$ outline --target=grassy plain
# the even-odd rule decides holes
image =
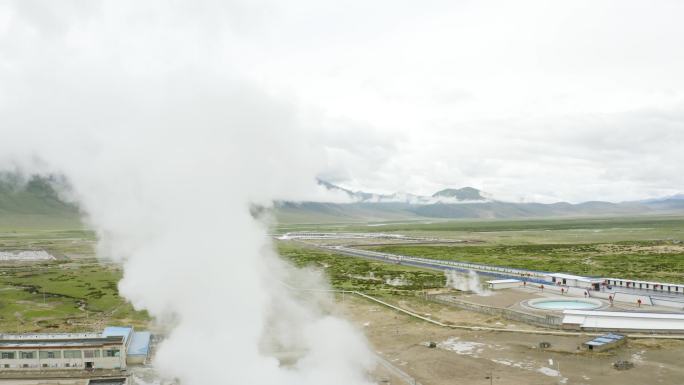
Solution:
[[[443,273],[430,270],[426,270],[400,265],[389,264],[352,257],[348,257],[309,247],[294,242],[278,242],[278,250],[280,255],[291,262],[296,266],[312,268],[322,270],[334,289],[353,290],[376,294],[402,294],[424,289],[445,287],[445,277]]]
[[[37,263],[6,263],[0,266],[0,321],[2,331],[7,332],[54,330],[94,330],[106,324],[144,326],[149,318],[145,312],[135,311],[130,304],[118,295],[117,284],[122,274],[119,267],[112,265],[106,265],[94,260],[87,259],[73,262],[63,260],[55,262]]]
[[[625,241],[674,240],[684,241],[684,216],[640,216],[636,217],[563,218],[503,220],[481,219],[473,220],[427,221],[394,222],[354,224],[328,224],[324,225],[306,224],[279,226],[277,233],[298,231],[367,232],[397,233],[414,236],[433,237],[474,241],[490,244],[550,244],[561,243],[570,244],[618,242]]]
[[[0,262],[0,332],[47,331],[51,330],[68,331],[96,330],[107,324],[145,326],[150,319],[145,312],[137,312],[118,294],[117,283],[122,277],[121,267],[112,263],[104,263],[94,258],[94,233],[80,229],[5,229],[0,230],[0,251],[45,250],[58,258],[54,261],[38,262]]]
[[[68,228],[64,229],[20,229],[4,228],[0,227],[0,251],[44,250],[57,257],[64,258],[93,258],[95,255],[94,247],[96,242],[95,234],[91,231],[81,229],[77,228],[73,229]]]
[[[563,272],[599,276],[610,276],[684,283],[684,216],[642,216],[637,217],[537,219],[525,220],[465,220],[430,222],[373,223],[369,224],[313,226],[307,229],[306,225],[283,227],[281,231],[378,232],[442,240],[462,240],[464,243],[420,245],[398,244],[370,247],[375,250],[392,253],[432,258],[473,262],[538,270]]]
[[[664,282],[684,282],[684,246],[663,242],[623,242],[615,244],[553,244],[531,245],[469,246],[447,246],[397,245],[373,247],[374,250],[404,255],[410,255],[443,260],[454,260],[534,270],[571,273],[582,275],[652,280]]]
[[[451,240],[460,239],[470,243],[443,245],[386,245],[377,247],[388,252],[437,258],[462,260],[543,270],[550,270],[591,275],[607,275],[684,282],[684,243],[684,217],[639,217],[635,218],[593,218],[514,220],[474,220],[325,225],[292,225],[280,227],[275,232],[299,231],[382,232]],[[95,330],[105,324],[122,324],[145,325],[150,319],[144,312],[137,312],[118,294],[116,285],[122,274],[119,266],[95,260],[95,235],[79,226],[35,227],[0,225],[0,251],[45,250],[58,257],[57,261],[38,263],[0,263],[0,331]],[[323,271],[334,288],[365,291],[379,296],[412,295],[418,290],[445,286],[445,276],[439,272],[342,256],[292,242],[278,242],[278,250],[283,257],[298,266],[306,266]]]

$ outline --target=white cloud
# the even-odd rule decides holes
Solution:
[[[53,68],[61,62],[74,63],[84,84],[100,84],[107,75],[93,66],[105,55],[133,76],[157,80],[159,96],[164,93],[164,76],[199,66],[234,78],[245,79],[275,98],[289,101],[298,118],[317,131],[314,145],[324,158],[320,175],[354,188],[383,192],[406,191],[426,194],[445,186],[474,185],[506,198],[545,196],[548,200],[631,199],[683,190],[683,182],[672,168],[683,160],[676,146],[681,140],[682,109],[684,105],[684,50],[683,3],[665,0],[655,5],[642,1],[578,1],[554,4],[545,1],[481,2],[428,1],[423,3],[295,1],[286,4],[264,0],[257,2],[223,2],[205,1],[177,5],[177,12],[156,12],[161,3],[124,10],[111,4],[82,6],[77,3],[45,6],[42,2],[17,2],[11,9],[21,13],[22,23],[2,23],[2,59],[6,84],[16,82],[18,67],[34,69],[33,85],[52,82]],[[87,34],[88,17],[105,18],[114,28],[100,37]],[[69,49],[56,51],[48,43],[61,38]],[[46,38],[43,45],[24,44],[37,35]],[[27,91],[16,88],[9,99]]]
[[[294,32],[283,30],[278,65],[259,65],[259,76],[274,89],[279,85],[293,93],[302,104],[315,106],[329,115],[365,123],[393,144],[387,152],[377,151],[383,159],[355,157],[358,148],[347,139],[333,139],[330,162],[345,186],[388,192],[400,190],[428,194],[444,186],[474,185],[504,198],[581,201],[595,199],[627,200],[684,190],[684,182],[675,168],[684,161],[681,151],[684,98],[684,78],[680,70],[684,63],[684,28],[680,22],[684,12],[683,3],[674,1],[659,2],[657,6],[641,1],[627,1],[551,3],[540,1],[515,2],[432,2],[420,11],[400,5],[378,14],[375,6],[361,7],[358,20],[344,12],[334,18],[316,14],[327,22],[300,23]],[[349,137],[358,138],[358,147],[365,141],[357,131]],[[288,39],[289,33],[302,39]]]

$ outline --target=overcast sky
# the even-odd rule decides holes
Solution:
[[[143,5],[90,2],[19,1],[0,1],[0,82],[14,91],[0,91],[0,103],[8,103],[20,93],[42,92],[40,82],[51,80],[50,66],[66,62],[83,73],[83,87],[108,75],[95,67],[104,56],[135,77],[157,77],[159,71],[194,68],[215,71],[249,84],[282,103],[313,138],[310,143],[321,153],[319,176],[349,188],[377,192],[401,191],[428,194],[445,187],[474,186],[500,199],[538,201],[630,200],[684,192],[684,25],[684,1],[446,1],[346,0],[147,2]]]

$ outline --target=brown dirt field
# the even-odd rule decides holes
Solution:
[[[577,353],[578,346],[590,337],[544,336],[510,332],[465,331],[443,328],[413,318],[367,300],[356,297],[346,296],[339,311],[365,333],[373,349],[382,357],[410,375],[423,385],[470,384],[543,384],[585,384],[620,385],[667,384],[678,385],[684,383],[684,367],[680,364],[684,358],[684,341],[632,340],[622,347],[605,353]],[[392,303],[399,303],[420,313],[430,313],[435,318],[460,323],[487,325],[486,316],[418,300],[404,298]],[[635,366],[632,370],[618,371],[612,368],[612,363],[618,360],[634,361]],[[538,349],[538,344],[543,341],[552,343],[549,350]],[[438,348],[428,348],[425,344],[430,341],[438,343]],[[390,378],[382,383],[401,384],[399,380]]]

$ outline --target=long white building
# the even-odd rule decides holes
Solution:
[[[126,369],[128,361],[141,362],[145,360],[149,351],[150,334],[147,332],[135,333],[132,328],[124,327],[108,327],[101,333],[50,333],[28,334],[0,334],[0,370],[49,370],[53,369],[68,370],[113,369]]]
[[[607,311],[564,310],[562,324],[564,329],[574,329],[591,331],[594,330],[611,330],[625,332],[635,331],[638,332],[672,332],[681,333],[684,328],[684,314],[668,313],[630,312]]]

